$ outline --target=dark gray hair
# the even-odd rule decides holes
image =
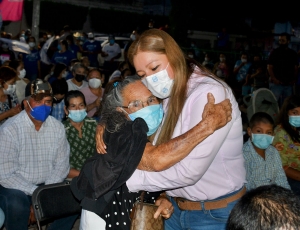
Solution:
[[[76,70],[80,68],[83,68],[87,73],[87,68],[80,62],[76,62],[73,66],[72,72],[75,73],[76,73]]]
[[[140,80],[140,77],[136,75],[132,75],[134,76],[129,76],[124,79],[123,81],[119,82],[115,82],[114,88],[104,96],[102,103],[100,122],[98,122],[102,125],[105,125],[107,131],[112,133],[118,131],[123,124],[127,121],[125,114],[120,112],[115,109],[119,107],[123,106],[123,96],[124,90],[128,85]]]

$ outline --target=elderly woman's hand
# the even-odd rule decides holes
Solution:
[[[105,127],[99,124],[97,126],[95,138],[96,140],[96,149],[99,154],[103,154],[107,153],[106,150],[106,146],[103,140],[103,136],[105,129]]]
[[[174,208],[172,204],[169,200],[165,195],[161,196],[156,200],[155,205],[159,206],[154,216],[155,219],[159,217],[159,215],[166,219],[170,218],[170,217],[174,211]]]
[[[211,126],[212,130],[216,130],[223,127],[224,126],[232,119],[232,106],[229,99],[225,99],[225,100],[217,104],[215,104],[215,100],[213,95],[210,93],[207,94],[208,101],[204,108],[203,114],[202,115],[202,119],[205,120],[209,121],[209,125]]]

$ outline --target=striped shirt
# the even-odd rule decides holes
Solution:
[[[37,132],[33,123],[25,111],[22,112],[6,121],[0,128],[0,144],[1,148],[0,155],[0,184],[6,188],[16,189],[22,191],[28,195],[32,195],[33,191],[37,188],[37,185],[42,183],[49,184],[61,182],[65,179],[69,172],[69,156],[70,150],[69,146],[62,123],[51,116],[48,117]]]

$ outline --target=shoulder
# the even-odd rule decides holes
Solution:
[[[47,127],[51,128],[52,129],[54,128],[55,130],[60,131],[65,130],[64,125],[62,123],[52,116],[48,116],[45,122],[46,122]]]

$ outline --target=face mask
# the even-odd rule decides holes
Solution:
[[[27,102],[27,103],[29,106],[31,110],[31,113],[30,114],[34,119],[44,122],[47,118],[51,112],[51,106],[41,105],[34,108],[31,107],[28,101]]]
[[[110,38],[109,43],[113,45],[115,42],[115,40],[113,39],[111,39]]]
[[[66,78],[68,74],[68,72],[66,71],[62,74],[62,78]]]
[[[85,75],[77,74],[75,75],[75,79],[77,82],[81,82],[85,79]]]
[[[221,70],[217,70],[216,73],[216,74],[218,77],[222,77],[223,75],[222,71]]]
[[[49,33],[47,36],[48,40],[51,36]]]
[[[58,44],[57,48],[60,52],[61,48],[61,46],[62,45]]]
[[[220,60],[221,62],[225,61],[225,58],[220,58]]]
[[[93,78],[89,80],[88,83],[90,87],[95,89],[100,87],[101,85],[101,80],[96,78]]]
[[[275,136],[271,136],[266,134],[253,134],[252,132],[252,143],[257,147],[260,149],[267,149],[269,145],[271,145],[273,141],[274,137]]]
[[[192,55],[188,55],[189,58],[194,58],[194,56]]]
[[[167,66],[165,69],[158,72],[143,79],[142,80],[143,83],[153,94],[155,96],[162,99],[169,97],[174,82],[172,78],[171,80],[166,69],[168,68],[169,64],[169,62]]]
[[[208,61],[210,60],[207,58],[205,58],[206,63]]]
[[[5,49],[9,48],[8,47],[8,45],[6,44],[2,44],[2,48]]]
[[[86,109],[81,109],[83,110],[69,110],[69,114],[68,116],[72,121],[77,122],[81,122],[87,115]]]
[[[23,69],[20,71],[19,78],[21,78],[21,79],[25,77],[26,73],[26,71],[27,70]]]
[[[79,44],[82,45],[83,45],[83,41],[80,41]]]
[[[28,44],[31,48],[35,47],[35,43],[33,42],[29,42]]]
[[[6,83],[4,83],[8,85],[8,88],[6,89],[3,88],[3,92],[7,95],[9,95],[13,94],[16,90],[16,85],[14,84],[15,85],[10,85]]]
[[[128,113],[129,118],[133,121],[138,117],[143,118],[147,125],[149,130],[147,133],[147,136],[149,136],[153,134],[158,128],[162,120],[163,116],[163,109],[161,104],[157,104],[159,105],[151,105],[139,110],[136,112],[129,114]]]
[[[241,59],[242,62],[245,63],[247,62],[247,59]]]
[[[300,127],[300,116],[289,116],[289,122],[292,126],[297,128]]]
[[[131,34],[130,39],[134,41],[136,40],[136,36],[133,34]]]

